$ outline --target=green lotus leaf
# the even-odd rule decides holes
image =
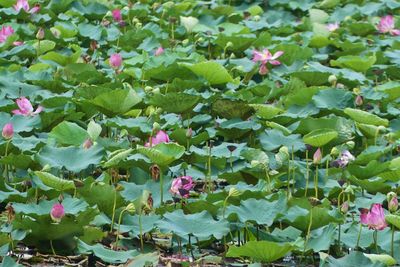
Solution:
[[[214,61],[204,61],[206,62],[202,62],[195,64],[184,64],[183,66],[187,67],[189,69],[194,73],[199,76],[204,77],[211,85],[229,83],[229,82],[233,82],[233,79],[226,69],[221,65],[218,63]]]
[[[75,185],[73,181],[60,178],[55,176],[50,173],[39,171],[34,171],[35,175],[39,177],[39,178],[45,185],[50,187],[59,191],[63,191],[73,189],[75,189]]]
[[[167,112],[179,113],[183,113],[192,109],[197,104],[201,97],[195,95],[191,95],[182,93],[169,93],[164,95],[158,94],[153,95],[150,99],[150,104],[160,107]]]
[[[378,116],[362,110],[350,108],[346,108],[343,112],[357,122],[367,124],[379,126],[383,126],[387,127],[389,125],[389,121],[386,119],[381,118]]]
[[[283,257],[293,249],[292,245],[288,243],[279,243],[268,241],[250,241],[239,247],[233,246],[229,247],[226,257],[244,257],[251,258],[253,261],[267,263],[272,262],[279,259]]]
[[[65,121],[55,126],[49,134],[49,137],[56,139],[57,142],[61,144],[68,145],[74,145],[79,146],[83,144],[85,140],[89,137],[87,131],[82,128],[75,123]]]
[[[318,129],[311,132],[304,136],[303,139],[305,143],[310,145],[314,147],[321,147],[327,144],[333,140],[338,137],[338,132],[334,130],[333,130],[325,128],[321,129]]]
[[[138,146],[137,151],[147,157],[154,163],[161,166],[166,166],[178,159],[184,154],[185,150],[186,149],[182,146],[174,143],[162,143],[160,144],[156,144],[158,145],[152,147],[148,147]]]

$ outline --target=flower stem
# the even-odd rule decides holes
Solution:
[[[316,170],[314,180],[315,198],[318,199],[318,165],[316,165]]]
[[[393,258],[394,254],[394,236],[395,232],[393,224],[391,227],[392,232],[391,239],[391,255]]]
[[[359,244],[362,230],[362,225],[360,222],[360,227],[357,239],[356,248],[357,250],[359,248]]]
[[[50,240],[50,245],[53,255],[57,255],[55,252],[53,245],[53,240]]]
[[[143,236],[142,221],[142,212],[140,209],[139,216],[139,226],[140,242],[142,254],[144,251],[144,245]]]
[[[310,233],[312,224],[313,212],[313,208],[311,208],[310,211],[309,224],[308,226],[306,238],[304,246],[303,255],[303,257],[306,251],[308,242],[310,237]]]
[[[9,168],[8,164],[5,164],[5,170],[6,178],[7,182],[10,182],[9,173],[8,166]],[[8,153],[9,143],[12,141],[10,140],[9,140],[6,142],[5,155],[4,157],[7,157]]]
[[[378,249],[377,240],[378,242],[378,235],[377,237],[378,233],[376,229],[373,233],[373,235],[375,250],[376,250],[375,253],[379,254]]]
[[[304,197],[308,196],[307,195],[309,180],[309,171],[308,156],[308,150],[306,150],[306,181],[305,192]]]
[[[110,233],[112,233],[113,229],[113,228],[115,217],[116,202],[117,198],[117,191],[115,187],[114,198],[113,206],[112,219],[110,229]]]
[[[163,204],[163,181],[164,183],[163,175],[162,171],[160,171],[160,191],[161,205]]]

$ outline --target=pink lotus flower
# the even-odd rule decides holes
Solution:
[[[13,42],[13,45],[16,46],[20,46],[24,44],[24,42],[22,41],[17,41]]]
[[[170,192],[176,195],[178,195],[184,198],[188,198],[189,196],[189,192],[194,186],[193,180],[191,176],[180,176],[182,177],[175,178],[172,182],[171,189],[170,187]]]
[[[155,137],[151,137],[151,141],[150,139],[149,142],[144,145],[146,147],[154,146],[161,143],[166,143],[170,142],[170,141],[169,137],[167,133],[161,130],[159,131],[158,131]],[[151,142],[151,146],[150,144],[150,140]]]
[[[25,12],[29,12],[29,4],[27,0],[17,0],[17,2],[14,6],[14,9],[18,12],[20,12],[21,9],[25,10]]]
[[[157,50],[156,50],[154,55],[157,56],[158,56],[164,53],[164,51],[163,47],[160,46]]]
[[[279,58],[284,52],[282,51],[277,51],[273,56],[268,49],[263,49],[263,51],[254,50],[253,53],[253,62],[261,62],[262,65],[269,63],[273,65],[280,65],[281,63],[281,62],[275,59]]]
[[[12,113],[17,115],[30,116],[36,115],[40,113],[43,109],[43,107],[39,105],[35,112],[31,103],[27,98],[23,97],[22,97],[18,99],[17,98],[16,102],[19,108],[18,110],[13,110]]]
[[[111,55],[109,60],[111,67],[112,67],[116,69],[120,68],[122,64],[122,58],[120,54],[116,53]]]
[[[58,223],[58,222],[62,221],[61,220],[65,215],[65,211],[63,205],[61,203],[57,203],[55,204],[54,204],[51,210],[50,215],[53,221]]]
[[[268,49],[263,49],[263,51],[253,50],[253,62],[260,62],[261,64],[259,71],[260,75],[264,75],[268,73],[268,68],[267,70],[266,64],[269,63],[273,65],[280,65],[281,63],[280,61],[276,60],[278,58],[285,52],[281,51],[277,51],[273,56],[271,53]]]
[[[86,139],[82,145],[84,149],[88,149],[92,147],[93,145],[93,141],[89,138],[87,139]]]
[[[0,31],[0,43],[2,43],[6,41],[8,37],[14,33],[14,31],[12,27],[10,26],[2,26],[1,30]]]
[[[5,124],[2,130],[2,136],[6,139],[11,139],[13,137],[14,131],[13,125],[10,123],[6,123],[8,124]]]
[[[121,11],[120,9],[116,9],[112,11],[112,13],[113,19],[117,22],[121,22],[122,20],[122,16]]]
[[[396,36],[400,35],[400,31],[399,29],[395,29],[395,24],[393,16],[389,15],[382,17],[378,25],[377,26],[379,32],[382,33],[389,33],[394,36]]]
[[[313,163],[315,164],[319,164],[322,158],[322,153],[320,148],[318,148],[314,154],[313,157]]]
[[[37,4],[32,8],[30,9],[29,13],[34,14],[39,12],[40,10],[40,6],[41,5]]]
[[[385,216],[384,211],[381,204],[376,203],[374,204],[373,204],[370,210],[364,209],[361,211],[360,220],[362,224],[368,225],[369,229],[379,230],[383,230],[387,225],[387,224],[385,220]]]
[[[339,27],[339,23],[335,22],[336,23],[330,23],[326,25],[328,26],[326,26],[328,30],[328,31],[332,32],[338,29]]]

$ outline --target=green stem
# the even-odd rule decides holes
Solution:
[[[230,152],[230,165],[231,173],[233,173],[233,163],[232,152]]]
[[[313,208],[311,208],[310,211],[309,225],[308,226],[306,238],[304,246],[303,255],[303,257],[306,251],[307,247],[307,245],[309,240],[311,229],[312,224],[313,212]]]
[[[117,191],[115,187],[114,198],[113,204],[112,219],[110,229],[110,233],[112,233],[113,229],[113,228],[115,217],[116,202],[117,198]]]
[[[378,244],[377,246],[378,238],[378,233],[376,229],[373,233],[373,235],[375,250],[376,250],[375,253],[379,254],[378,249]]]
[[[9,175],[8,164],[5,164],[5,170],[6,178],[7,182],[11,182],[10,181]],[[9,140],[6,142],[5,155],[4,157],[7,157],[8,153],[9,143],[10,145],[11,140]]]
[[[341,253],[341,225],[339,222],[338,229],[338,240],[339,250]]]
[[[360,222],[360,227],[357,239],[356,248],[357,250],[359,248],[359,244],[362,230],[362,225]]]
[[[119,216],[118,223],[118,227],[116,236],[115,249],[118,250],[118,243],[120,231],[120,227],[122,219],[122,216],[125,211],[125,210],[126,209],[122,210]]]
[[[57,255],[55,252],[53,245],[53,240],[50,240],[50,245],[53,255]]]
[[[394,254],[394,236],[395,232],[393,224],[391,227],[392,232],[391,239],[391,255],[393,258]]]
[[[267,166],[265,166],[265,171],[268,184],[268,192],[270,193],[272,191],[270,177],[268,171]]]
[[[139,226],[140,242],[142,254],[144,251],[144,245],[143,236],[142,221],[142,212],[140,209],[139,216]]]
[[[316,171],[314,181],[315,197],[317,200],[318,198],[318,165],[316,165]]]
[[[308,196],[307,195],[309,182],[309,171],[308,156],[308,150],[306,150],[306,184],[304,197]]]
[[[160,191],[161,205],[163,204],[163,195],[164,197],[163,190],[163,182],[164,182],[162,170],[160,170]]]

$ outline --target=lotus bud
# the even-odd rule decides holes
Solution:
[[[154,122],[153,125],[153,132],[155,133],[159,131],[160,129],[161,131],[161,127],[158,122]]]
[[[358,95],[362,92],[361,91],[359,87],[355,87],[354,89],[353,87],[353,93],[357,95]]]
[[[332,84],[332,85],[336,85],[337,81],[337,77],[334,75],[330,75],[328,78],[328,82]]]
[[[50,31],[55,38],[59,39],[61,35],[61,31],[56,28],[51,28]]]
[[[388,206],[388,210],[392,213],[396,212],[398,208],[398,203],[397,194],[393,192],[389,192],[387,195]]]
[[[61,220],[65,215],[65,211],[63,205],[60,203],[55,203],[52,208],[50,213],[51,219],[55,222],[59,223]]]
[[[236,58],[236,55],[233,53],[231,53],[229,57],[229,58],[234,59]]]
[[[39,41],[40,40],[44,39],[45,33],[43,28],[39,28],[38,33],[37,31],[36,37]]]
[[[242,194],[241,193],[241,192],[234,187],[231,187],[228,193],[228,196],[231,197],[236,197]]]
[[[281,152],[285,154],[289,155],[289,151],[288,147],[284,146],[282,146],[279,150],[279,152]]]
[[[320,163],[322,159],[322,155],[321,150],[319,147],[314,154],[313,157],[313,162],[314,164],[318,164]]]
[[[252,160],[250,164],[251,166],[251,168],[255,168],[262,164],[260,161],[256,160]]]
[[[129,203],[125,208],[126,211],[132,214],[134,213],[136,209],[135,208],[134,204],[133,203]]]
[[[230,47],[233,47],[233,43],[229,41],[229,43],[228,41],[225,47],[227,48]]]
[[[5,124],[2,130],[2,134],[3,138],[7,139],[11,139],[13,137],[14,133],[14,129],[12,124],[10,123],[6,123],[8,124]]]
[[[349,204],[346,200],[341,206],[340,211],[342,212],[340,213],[346,214],[348,212],[349,208]]]
[[[346,142],[346,145],[350,150],[354,148],[355,144],[355,142],[353,141],[350,141]]]
[[[193,134],[193,132],[192,128],[189,128],[186,132],[186,136],[187,138],[191,138]]]
[[[135,27],[138,29],[142,28],[142,24],[143,23],[139,22],[135,24]]]
[[[152,92],[153,91],[153,87],[149,86],[146,86],[144,89],[145,92],[148,93]]]
[[[333,156],[338,156],[340,152],[338,148],[337,147],[333,147],[331,150],[330,155]]]
[[[355,104],[356,106],[360,106],[363,105],[363,97],[359,95],[358,94],[355,100]]]
[[[122,63],[122,58],[120,54],[116,53],[115,53],[111,55],[109,61],[112,68],[117,69],[121,67]]]
[[[89,138],[85,140],[83,144],[83,148],[86,149],[88,149],[92,147],[93,145],[93,141]]]
[[[188,45],[189,41],[189,39],[184,39],[182,42],[183,47],[184,46]]]

